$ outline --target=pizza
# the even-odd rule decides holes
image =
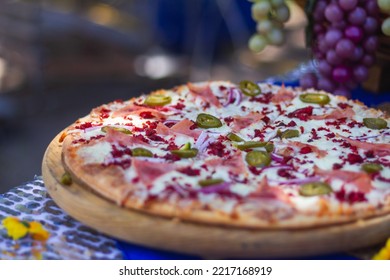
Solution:
[[[93,109],[88,115],[76,121],[61,133],[62,161],[65,169],[72,179],[99,195],[124,208],[181,221],[234,227],[274,229],[325,226],[388,214],[390,210],[390,141],[389,118],[384,112],[367,107],[362,103],[322,91],[310,90],[243,81],[238,84],[226,81],[209,81],[182,85],[168,90],[163,89],[125,101],[117,100]]]

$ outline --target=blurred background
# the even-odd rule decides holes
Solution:
[[[244,78],[258,81],[290,71],[310,58],[310,52],[304,47],[304,27],[307,21],[304,12],[293,1],[289,2],[292,16],[286,26],[287,32],[286,44],[282,47],[269,47],[260,54],[251,53],[247,46],[249,37],[255,32],[255,25],[250,15],[250,2],[246,0],[89,0],[25,0],[16,1],[0,0],[0,193],[41,174],[41,162],[45,149],[56,134],[79,117],[88,114],[92,107],[120,98],[127,99],[160,88],[169,88],[188,81],[220,79],[238,82]]]

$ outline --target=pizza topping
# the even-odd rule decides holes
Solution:
[[[271,99],[272,102],[277,103],[283,102],[287,102],[291,101],[294,97],[294,93],[291,91],[286,89],[284,85],[282,85],[282,86],[277,92]]]
[[[376,129],[378,130],[387,128],[387,123],[384,119],[380,118],[364,118],[363,121],[364,124],[367,128]]]
[[[221,107],[221,104],[218,99],[214,94],[211,89],[209,84],[200,84],[196,85],[191,83],[188,83],[188,88],[191,94],[204,100],[205,102],[210,103],[216,107],[219,108]]]
[[[280,138],[290,138],[299,137],[300,134],[298,130],[293,130],[287,129],[289,130],[285,130],[285,131],[280,133]]]
[[[150,106],[163,106],[168,104],[171,103],[172,99],[170,96],[166,96],[161,94],[153,94],[155,95],[150,95],[145,99],[144,104]]]
[[[71,175],[67,172],[65,172],[61,177],[60,182],[62,185],[66,185],[67,186],[71,185],[73,181]]]
[[[197,156],[198,152],[199,151],[195,148],[189,148],[191,149],[187,149],[171,150],[171,153],[181,158],[192,158]]]
[[[207,179],[201,180],[198,182],[200,186],[204,187],[214,185],[219,184],[224,182],[224,180],[219,178],[210,178],[212,179]]]
[[[241,144],[237,144],[236,147],[241,150],[246,150],[261,147],[265,147],[267,143],[266,142],[256,141],[247,141]]]
[[[315,120],[334,119],[340,119],[340,124],[342,124],[345,122],[345,118],[347,117],[349,118],[354,116],[355,114],[354,110],[351,108],[349,107],[343,110],[339,109],[335,109],[329,113],[321,115],[312,116],[309,118]]]
[[[259,86],[255,83],[247,80],[244,80],[239,83],[239,86],[243,94],[248,96],[253,97],[258,95],[261,94],[261,90]]]
[[[132,160],[133,166],[135,170],[137,175],[140,179],[145,185],[149,185],[154,182],[157,178],[175,169],[175,166],[171,163],[166,163],[162,162],[157,164],[153,162],[139,158],[133,158]]]
[[[303,107],[305,108],[298,109],[292,112],[287,115],[290,118],[297,118],[303,121],[307,121],[308,120],[311,115],[312,117],[313,111],[313,107],[311,106],[307,106],[309,107]]]
[[[198,115],[196,121],[197,126],[201,128],[217,128],[222,126],[222,122],[217,118],[209,114],[202,113]]]
[[[383,170],[383,168],[380,164],[374,163],[366,163],[362,165],[361,169],[366,172],[369,173],[376,173],[382,170]]]
[[[227,136],[228,139],[234,142],[240,142],[244,141],[242,138],[237,135],[233,133],[229,133]]]
[[[125,128],[121,127],[107,126],[105,126],[101,128],[101,131],[105,133],[107,133],[108,128],[111,129],[112,129],[125,134],[131,134],[133,133],[129,130]]]
[[[232,130],[235,132],[237,132],[251,125],[252,124],[256,123],[263,119],[263,114],[254,112],[252,112],[245,116],[234,116],[233,121]]]
[[[307,183],[300,186],[299,193],[300,195],[305,196],[312,196],[325,195],[331,193],[332,191],[331,187],[326,183],[322,182],[310,182],[312,183]]]
[[[317,104],[324,105],[328,104],[330,101],[330,99],[328,95],[327,94],[313,93],[308,93],[304,94],[301,94],[299,97],[300,100],[305,103],[313,103]]]
[[[347,160],[350,164],[361,163],[363,162],[363,158],[358,154],[351,153],[347,155]]]
[[[133,158],[134,157],[153,157],[153,153],[150,151],[144,148],[135,148],[131,150]]]
[[[263,167],[267,166],[271,163],[271,159],[270,155],[266,152],[262,151],[251,151],[246,154],[245,159],[249,166],[256,167]]]

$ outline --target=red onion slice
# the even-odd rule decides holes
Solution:
[[[321,178],[317,176],[313,176],[315,177],[311,177],[302,179],[293,179],[284,181],[274,180],[269,180],[270,183],[275,183],[283,185],[287,185],[302,184],[313,182],[316,182],[320,180]]]
[[[227,190],[231,185],[231,183],[229,182],[224,182],[222,183],[213,185],[201,188],[199,191],[200,192],[205,194],[218,193]]]
[[[271,153],[271,159],[279,163],[283,162],[284,158],[284,157],[275,153]]]

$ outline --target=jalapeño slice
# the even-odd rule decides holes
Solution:
[[[178,156],[178,157],[183,158],[192,158],[197,156],[198,150],[195,148],[189,148],[191,149],[176,150],[172,150],[171,153]]]
[[[383,168],[380,164],[374,163],[366,163],[362,165],[361,169],[366,172],[369,173],[375,173],[380,171],[384,169]]]
[[[242,138],[237,135],[233,133],[229,133],[227,136],[228,139],[234,142],[240,142],[244,141]]]
[[[223,179],[215,178],[210,178],[212,179],[207,179],[201,180],[198,182],[200,186],[204,187],[218,184],[223,183],[224,181]]]
[[[150,106],[163,106],[168,104],[171,103],[172,100],[170,96],[166,96],[161,94],[153,94],[155,95],[150,95],[145,99],[144,104]]]
[[[209,114],[202,113],[197,116],[196,123],[199,126],[197,127],[206,128],[217,128],[222,126],[222,122],[217,118]]]
[[[264,147],[265,147],[267,143],[266,142],[256,141],[247,141],[242,144],[237,144],[236,147],[241,150],[245,150],[253,148]]]
[[[308,183],[301,185],[299,191],[300,195],[305,196],[315,196],[328,194],[332,192],[332,191],[331,187],[327,184],[322,182],[310,182],[312,183]]]
[[[259,86],[255,83],[247,80],[244,80],[239,83],[239,86],[243,94],[248,96],[253,97],[258,95],[261,94],[261,90]]]
[[[328,95],[327,94],[315,93],[307,93],[299,96],[299,97],[302,102],[309,103],[313,103],[317,104],[324,105],[328,104],[330,101],[330,99]]]
[[[129,135],[133,133],[129,130],[125,128],[119,127],[109,126],[105,126],[101,128],[101,131],[105,133],[107,133],[107,129],[109,128],[125,134],[129,134]]]
[[[387,128],[387,123],[384,119],[380,118],[364,118],[363,121],[364,125],[368,128],[375,129],[383,129]]]
[[[252,152],[248,152],[245,158],[245,159],[248,164],[249,165],[255,167],[262,167],[267,166],[271,163],[271,159],[270,155],[266,152],[262,151],[250,151]]]
[[[136,148],[132,149],[132,156],[135,157],[153,157],[153,153],[150,151],[144,148]]]
[[[280,134],[280,138],[291,138],[298,137],[300,134],[298,130],[286,130]]]

